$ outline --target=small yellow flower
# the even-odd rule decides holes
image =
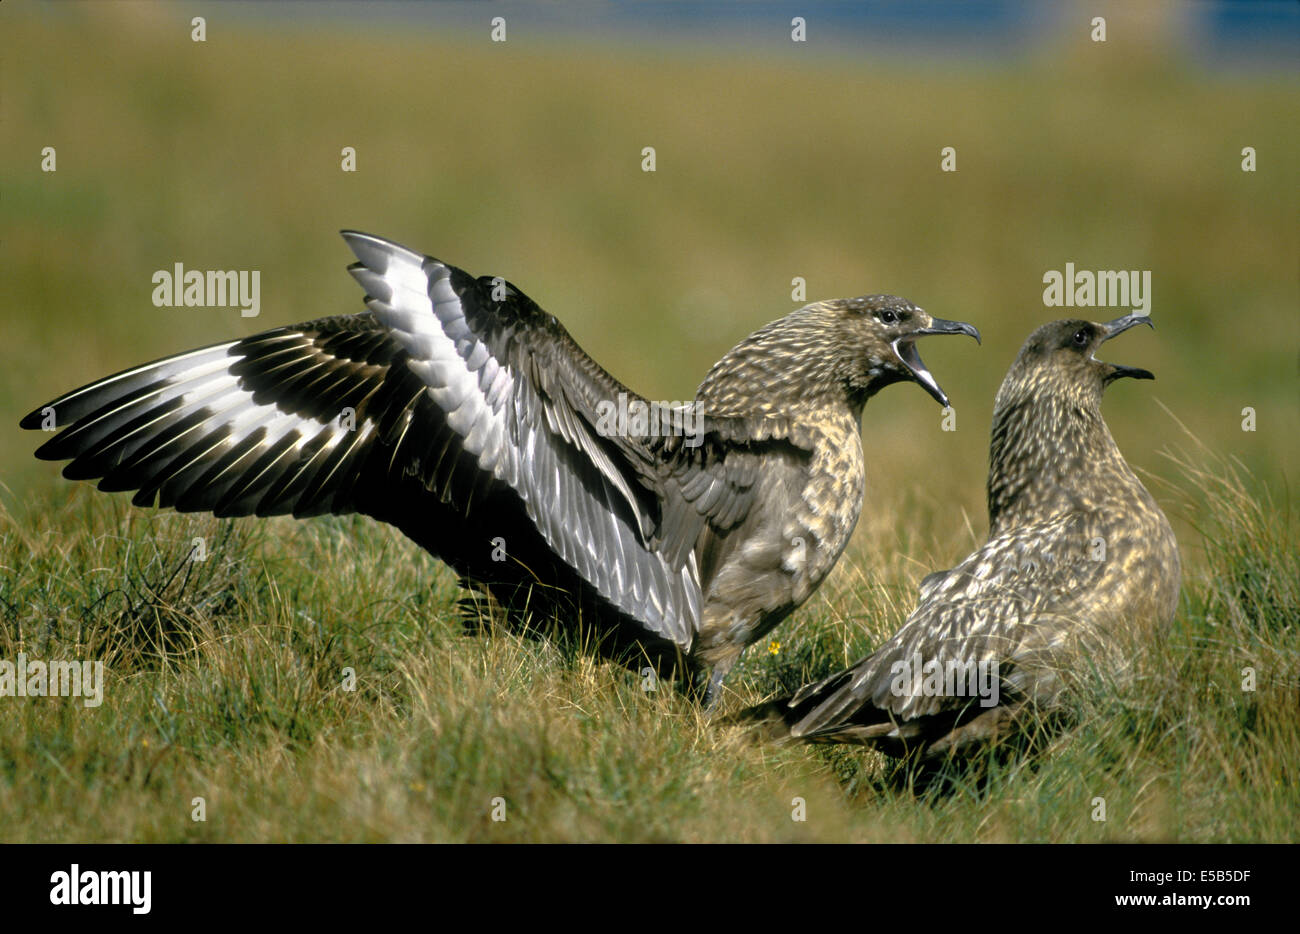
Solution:
[[[150,744],[148,738],[142,738],[141,743],[144,748],[148,748]]]
[[[779,654],[782,645],[777,641],[770,641],[768,648],[769,653],[773,655]]]

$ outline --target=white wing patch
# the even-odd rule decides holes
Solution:
[[[412,358],[408,363],[480,467],[519,493],[527,513],[553,549],[606,599],[654,631],[687,649],[697,631],[701,598],[694,554],[676,571],[643,544],[645,531],[628,523],[625,511],[640,519],[635,500],[625,480],[577,413],[562,405],[546,401],[472,331],[446,265],[379,238],[348,232],[344,236],[360,262],[348,268],[367,293],[366,306],[390,330]],[[585,457],[604,480],[594,483],[575,472],[556,443],[561,439]],[[617,509],[616,497],[624,499],[630,510]]]

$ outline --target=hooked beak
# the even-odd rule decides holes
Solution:
[[[934,398],[945,408],[950,404],[948,398],[921,359],[915,345],[915,338],[926,335],[939,334],[967,334],[980,342],[980,334],[975,327],[967,323],[933,318],[930,325],[893,341],[891,346],[898,358],[910,372],[913,378]]]
[[[1104,324],[1105,334],[1102,338],[1102,343],[1138,324],[1144,323],[1155,329],[1149,315],[1143,314],[1131,313],[1125,316],[1113,320]],[[1103,380],[1104,386],[1116,380],[1124,377],[1154,380],[1154,374],[1145,369],[1103,362],[1109,369]]]

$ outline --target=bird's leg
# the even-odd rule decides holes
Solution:
[[[706,715],[712,714],[721,695],[722,683],[738,659],[739,653],[723,660],[715,665],[710,676],[703,700],[703,708]]]

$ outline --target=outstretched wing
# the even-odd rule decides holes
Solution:
[[[701,593],[693,546],[700,522],[665,523],[665,501],[706,521],[731,521],[751,508],[754,465],[737,453],[737,467],[727,470],[728,450],[715,427],[695,469],[709,479],[688,490],[664,490],[657,477],[685,475],[685,461],[652,449],[647,440],[599,432],[600,403],[637,398],[590,359],[558,322],[507,282],[481,278],[368,234],[343,233],[359,262],[349,268],[365,290],[369,314],[328,318],[211,346],[133,368],[66,394],[22,419],[22,427],[60,429],[36,454],[45,459],[70,461],[63,473],[71,479],[99,479],[103,491],[135,490],[134,503],[209,511],[222,516],[364,512],[397,523],[391,503],[377,511],[378,490],[401,488],[470,516],[476,495],[509,490],[550,549],[607,601],[655,634],[688,648],[698,625]],[[408,516],[437,513],[413,500]]]
[[[999,694],[1021,695],[1031,687],[1029,667],[1046,664],[1056,651],[1077,637],[1087,614],[1081,597],[1096,587],[1106,572],[1105,560],[1097,560],[1094,544],[1103,519],[1095,513],[1078,513],[1016,528],[991,540],[946,574],[927,577],[921,588],[922,600],[897,634],[856,665],[800,690],[787,705],[799,714],[791,724],[791,735],[807,739],[832,738],[862,741],[887,736],[907,738],[907,724],[934,715],[981,709],[970,689],[991,675],[997,677]],[[931,672],[943,675],[943,689],[937,692],[923,682]]]
[[[353,490],[362,473],[357,468],[374,446],[411,421],[422,387],[400,369],[400,349],[370,315],[324,319],[203,348],[123,371],[61,396],[22,419],[21,427],[59,431],[35,453],[44,460],[70,460],[62,472],[70,480],[100,479],[99,489],[109,492],[136,490],[133,502],[139,506],[159,505],[185,511],[210,511],[219,516],[291,514],[301,516],[353,511]]]

